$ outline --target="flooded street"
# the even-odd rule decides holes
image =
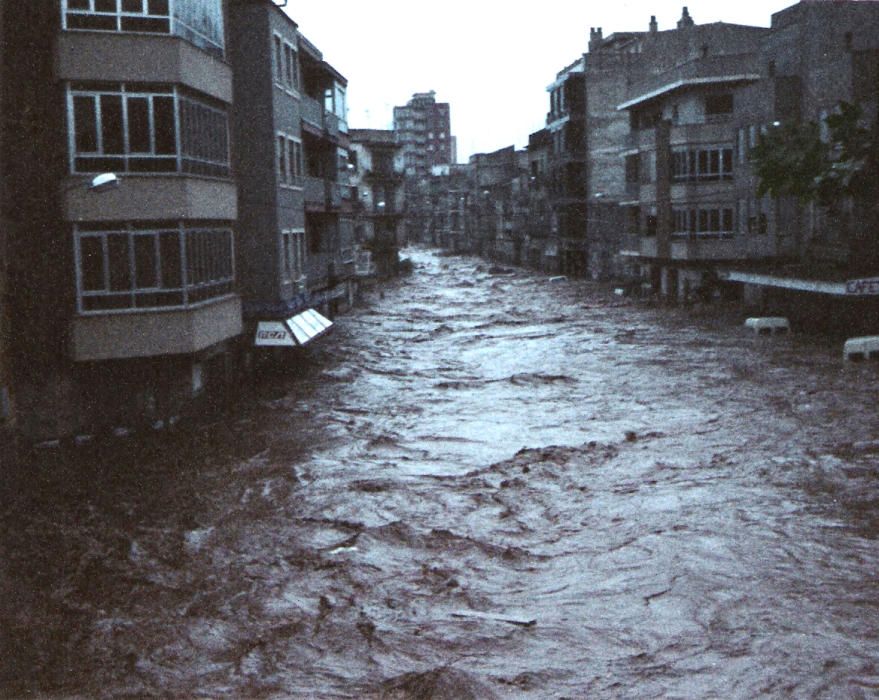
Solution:
[[[604,295],[590,285],[523,272],[491,276],[485,262],[414,251],[415,274],[374,291],[310,352],[300,372],[268,376],[234,416],[201,424],[192,431],[81,449],[75,459],[52,456],[6,477],[0,513],[0,695],[228,697],[550,698],[731,697],[865,698],[879,696],[879,423],[876,367],[843,367],[840,342],[818,338],[756,339],[741,328],[739,315],[655,309]]]

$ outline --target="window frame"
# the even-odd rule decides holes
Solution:
[[[735,175],[735,165],[734,150],[731,146],[724,145],[704,148],[677,148],[672,150],[671,167],[671,180],[673,184],[726,181],[733,180]]]
[[[299,227],[281,230],[280,254],[281,278],[283,284],[302,284],[305,280],[305,228]]]
[[[232,175],[229,110],[206,97],[175,85],[154,85],[147,89],[136,83],[121,83],[108,85],[96,85],[85,82],[68,82],[65,87],[66,97],[68,144],[68,167],[70,175],[109,171],[142,175],[159,174],[194,175],[227,179]],[[134,100],[147,100],[148,108],[147,117],[150,151],[132,151],[132,122],[130,116],[130,105]],[[104,141],[106,123],[104,119],[102,101],[104,97],[120,99],[120,126],[122,146],[118,152],[106,148]],[[171,133],[164,135],[173,139],[173,152],[158,151],[160,136],[158,129],[156,104],[158,99],[170,99],[173,124],[168,124]],[[77,107],[80,100],[91,100],[93,107],[89,115],[93,120],[90,131],[94,131],[95,151],[79,150],[80,116]],[[212,158],[189,147],[196,143],[200,146],[210,145],[217,148],[216,157]],[[147,163],[152,160],[157,164],[165,160],[169,167],[132,167],[138,163]],[[212,115],[217,123],[213,129],[203,128]],[[90,161],[98,163],[93,169],[81,167]],[[197,117],[187,118],[197,111],[202,113]]]
[[[299,52],[297,44],[288,40],[278,32],[273,32],[272,53],[272,69],[273,81],[276,86],[293,96],[300,96],[301,70],[299,62]]]
[[[275,169],[279,188],[303,189],[304,184],[304,167],[302,139],[282,131],[277,131],[275,140],[276,158]]]
[[[195,225],[180,221],[161,225],[136,226],[129,222],[97,226],[74,224],[73,231],[77,312],[81,315],[95,315],[149,312],[178,308],[190,308],[215,301],[234,294],[236,260],[232,225],[225,223]],[[102,289],[85,289],[85,272],[82,245],[88,239],[100,240]],[[138,281],[137,254],[135,240],[153,239],[153,269],[155,285],[140,287]],[[113,289],[113,264],[110,251],[110,237],[126,241],[127,255],[127,276],[128,284],[126,289]],[[162,236],[173,234],[177,240],[176,270],[180,283],[175,286],[163,286],[164,269],[162,254]],[[94,308],[88,308],[88,299],[112,299],[127,300],[127,304]],[[179,298],[179,303],[138,305],[139,300],[162,296]],[[209,235],[221,241],[207,239],[204,234]],[[207,280],[192,277],[208,275]]]
[[[184,8],[189,0],[141,0],[141,11],[124,10],[124,0],[115,0],[115,10],[104,10],[96,9],[96,0],[62,0],[60,4],[61,18],[61,26],[64,31],[78,31],[145,34],[164,36],[177,36],[202,49],[221,57],[225,55],[225,21],[222,2],[217,0],[213,12],[209,12],[210,19],[218,21],[218,37],[212,37],[197,28],[178,12],[177,2]],[[71,19],[76,17],[97,19],[105,17],[104,26],[99,26],[101,22],[93,21],[93,26],[71,26]],[[157,5],[164,3],[166,9],[153,11],[153,3]],[[132,26],[139,20],[144,23],[142,27]],[[70,7],[74,4],[86,4],[87,7]],[[152,28],[146,27],[149,23],[156,25]],[[127,28],[126,21],[132,25]]]
[[[680,206],[672,206],[672,229],[671,236],[672,240],[727,240],[737,237],[736,203],[724,203],[688,206],[684,201]]]

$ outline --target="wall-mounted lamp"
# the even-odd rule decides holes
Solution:
[[[85,189],[91,192],[100,193],[119,188],[120,182],[118,176],[114,173],[101,173],[91,178],[85,185]],[[84,185],[80,180],[66,186],[65,192],[80,188]]]

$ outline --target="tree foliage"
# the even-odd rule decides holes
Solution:
[[[758,195],[793,196],[805,202],[812,201],[829,206],[849,197],[864,201],[876,198],[879,191],[879,174],[877,125],[870,129],[865,125],[862,110],[858,105],[842,102],[837,111],[826,118],[828,137],[822,140],[820,127],[815,123],[788,123],[771,127],[762,135],[758,144],[750,153],[759,180]]]

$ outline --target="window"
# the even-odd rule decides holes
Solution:
[[[284,43],[279,35],[275,35],[274,38],[275,62],[275,77],[277,83],[283,84],[284,49]]]
[[[186,95],[179,95],[181,147],[180,152],[183,172],[202,175],[225,176],[229,175],[229,150],[227,116],[225,109],[211,106],[202,101]]]
[[[717,95],[707,95],[705,101],[705,115],[708,120],[723,119],[728,118],[733,112],[733,94],[719,94]]]
[[[86,313],[125,309],[149,309],[186,306],[232,293],[234,280],[232,231],[228,228],[189,227],[181,223],[171,223],[166,226],[141,227],[130,225],[114,225],[106,227],[75,227],[78,308],[81,313]]]
[[[302,143],[298,138],[292,137],[280,132],[277,136],[277,168],[278,182],[280,186],[302,186],[302,178],[304,174]]]
[[[303,229],[283,231],[281,235],[281,257],[282,279],[285,283],[300,282],[304,279],[304,245],[305,233]]]
[[[640,154],[633,154],[625,157],[625,180],[627,184],[638,184],[640,181]]]
[[[768,231],[768,217],[763,208],[767,208],[763,201],[758,200],[750,200],[749,204],[751,214],[748,219],[748,232],[754,234],[765,235]]]
[[[672,181],[677,182],[688,182],[730,180],[733,176],[733,153],[731,148],[712,148],[708,149],[686,150],[672,151]]]
[[[121,85],[93,90],[89,85],[74,84],[68,89],[68,109],[70,124],[71,173],[116,172],[175,172],[224,177],[229,175],[228,115],[224,107],[211,105],[207,100],[171,87],[152,86],[149,92],[134,85]]]
[[[62,0],[63,29],[77,30],[174,34],[218,56],[223,56],[224,34],[222,0],[189,0],[173,2],[169,0]]]
[[[298,52],[294,45],[286,41],[280,35],[274,34],[274,70],[275,84],[289,91],[295,91],[299,89],[299,75]]]
[[[734,209],[730,207],[696,207],[692,208],[673,208],[673,238],[692,238],[701,239],[720,238],[724,239],[733,237],[735,232],[734,219]]]

